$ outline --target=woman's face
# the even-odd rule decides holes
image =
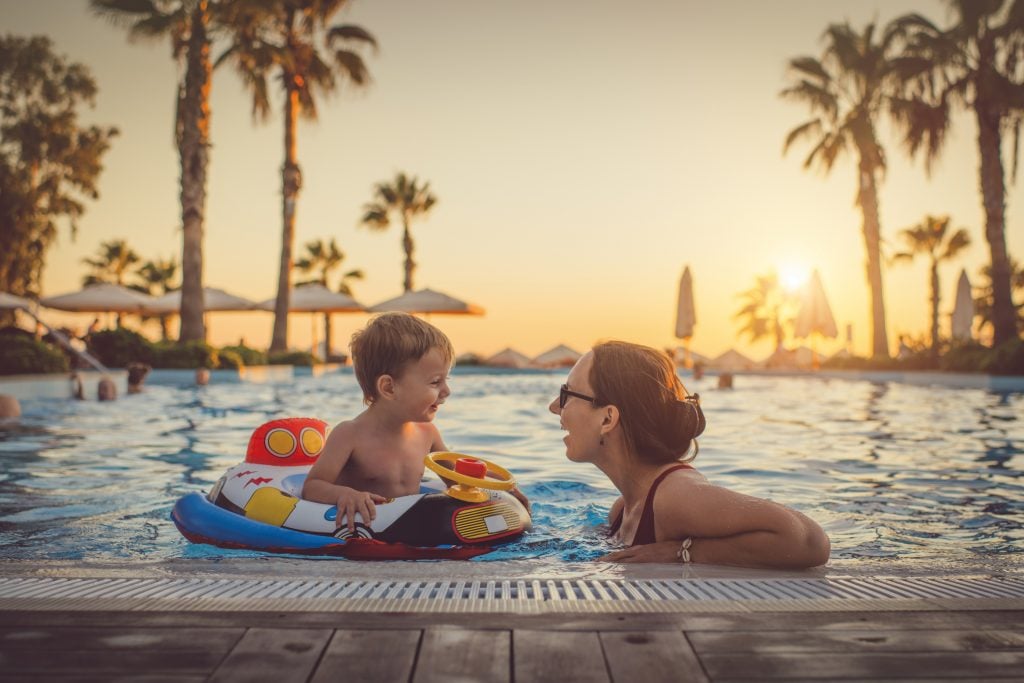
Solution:
[[[549,410],[560,417],[561,428],[568,433],[563,440],[566,445],[566,457],[573,462],[589,462],[600,446],[601,432],[601,411],[596,408],[591,401],[575,396],[568,395],[564,405],[560,407],[560,400],[557,396],[549,406]],[[593,362],[593,353],[589,351],[577,361],[571,370],[566,381],[566,388],[573,393],[593,397],[593,390],[589,378]]]

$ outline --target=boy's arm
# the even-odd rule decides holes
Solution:
[[[355,513],[360,514],[367,525],[376,517],[375,503],[385,502],[386,498],[377,494],[361,491],[335,483],[349,461],[353,448],[355,426],[350,422],[343,422],[330,433],[322,453],[306,477],[302,492],[302,498],[315,502],[337,505],[336,525],[340,526],[344,517],[351,532],[355,531]]]

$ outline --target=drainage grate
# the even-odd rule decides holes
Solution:
[[[229,578],[218,579],[0,577],[0,610],[268,611],[273,610],[313,611],[512,612],[619,612],[925,610],[948,608],[952,600],[960,607],[1024,609],[1024,579],[963,579],[934,577],[878,579],[840,578],[614,580],[546,579],[414,581],[376,580],[264,580]]]

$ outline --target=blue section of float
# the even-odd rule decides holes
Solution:
[[[186,538],[220,546],[279,552],[296,552],[323,551],[335,548],[340,550],[345,544],[345,540],[278,527],[255,521],[215,505],[199,492],[187,494],[177,501],[170,516]]]

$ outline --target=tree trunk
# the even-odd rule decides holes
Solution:
[[[881,267],[880,228],[877,189],[875,181],[875,169],[866,159],[862,150],[859,165],[859,175],[858,204],[861,208],[863,220],[862,229],[867,255],[866,273],[871,297],[872,325],[872,358],[889,358],[885,308]]]
[[[930,334],[931,344],[930,353],[933,360],[937,360],[939,353],[939,314],[940,294],[938,268],[938,263],[933,257],[930,267],[931,311],[931,325]]]
[[[179,154],[181,171],[180,188],[183,233],[182,240],[182,279],[179,340],[183,341],[206,340],[203,292],[203,240],[211,111],[209,104],[212,68],[210,58],[210,42],[207,33],[208,13],[207,0],[199,0],[191,14],[184,92],[179,110],[180,118]]]
[[[282,169],[282,237],[277,296],[275,306],[275,317],[270,351],[283,351],[287,349],[288,318],[290,303],[290,277],[292,268],[296,202],[301,186],[301,172],[296,160],[296,139],[297,119],[300,109],[299,94],[289,76],[285,75],[288,86],[285,101],[285,159]]]
[[[1016,314],[1012,301],[1010,282],[1010,267],[1005,238],[1005,196],[1004,171],[1001,156],[1000,116],[988,107],[980,94],[974,105],[979,130],[978,141],[980,156],[980,181],[983,204],[986,216],[986,237],[990,250],[990,262],[993,296],[992,320],[994,329],[994,346],[1016,337]]]
[[[413,275],[416,265],[413,258],[414,249],[414,245],[409,228],[409,217],[403,213],[403,246],[405,253],[405,267],[404,292],[409,292],[413,290]]]

